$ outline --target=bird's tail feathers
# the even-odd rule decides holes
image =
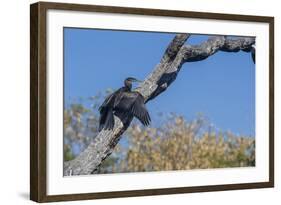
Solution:
[[[108,110],[106,118],[104,125],[103,129],[104,128],[106,130],[112,130],[114,127],[114,119],[113,110],[111,109],[109,110]]]

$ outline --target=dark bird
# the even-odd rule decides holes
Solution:
[[[132,77],[127,77],[124,82],[124,86],[108,96],[106,98],[102,104],[99,108],[100,113],[99,126],[99,132],[103,129],[108,130],[112,130],[114,127],[114,114],[118,116],[122,116],[122,118],[126,118],[134,116],[140,120],[143,125],[148,126],[151,120],[148,112],[145,106],[144,97],[139,93],[135,91],[132,91],[132,82],[142,82]]]

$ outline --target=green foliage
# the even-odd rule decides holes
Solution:
[[[104,160],[98,172],[103,173],[133,172],[175,170],[201,169],[218,168],[242,167],[255,166],[255,141],[254,137],[242,136],[237,136],[229,132],[217,132],[206,119],[200,115],[192,121],[186,121],[182,116],[172,115],[169,119],[164,119],[164,123],[159,127],[144,127],[138,123],[132,124],[123,136],[124,143],[117,145],[114,151],[108,158]],[[101,96],[91,98],[92,106],[95,109],[88,109],[82,104],[72,104],[65,109],[64,114],[64,160],[67,161],[72,159],[85,149],[91,141],[98,133],[97,129],[98,125],[98,113],[95,111],[100,103]]]
[[[106,172],[100,169],[100,173],[117,172],[127,172],[177,170],[199,169],[216,168],[245,167],[255,165],[255,141],[253,137],[239,136],[235,136],[230,133],[214,132],[205,119],[200,117],[191,122],[187,122],[181,117],[175,116],[162,126],[158,128],[145,128],[136,123],[129,129],[124,137],[128,140],[128,146],[122,147],[120,144],[113,154],[120,156],[118,163],[112,164],[108,166]]]
[[[72,159],[75,157],[88,146],[91,141],[98,131],[98,117],[97,113],[93,112],[94,111],[87,108],[82,104],[76,103],[65,108],[64,113],[64,160],[67,161]]]
[[[65,144],[64,147],[64,161],[68,161],[74,159],[74,154],[73,154],[69,145]]]

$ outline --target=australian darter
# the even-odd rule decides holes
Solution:
[[[139,93],[135,91],[132,91],[132,82],[142,82],[134,78],[130,77],[125,79],[124,86],[108,96],[99,108],[100,113],[99,126],[99,132],[103,129],[108,130],[112,130],[114,127],[114,115],[125,117],[133,116],[139,119],[143,125],[148,126],[151,120],[148,112],[145,106],[144,97]]]

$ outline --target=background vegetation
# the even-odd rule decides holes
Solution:
[[[130,127],[123,136],[121,141],[116,147],[114,151],[102,164],[98,172],[99,173],[137,172],[150,171],[179,170],[217,168],[242,167],[255,166],[255,138],[250,136],[238,136],[228,132],[217,131],[203,115],[198,115],[195,120],[187,121],[181,116],[174,114],[167,116],[160,116],[163,122],[160,126],[150,127],[144,127],[136,120],[133,121]],[[101,99],[103,99],[103,95],[101,94],[86,100],[77,100],[65,106],[64,115],[64,160],[67,161],[72,159],[85,149],[98,132],[98,118],[99,114],[96,111]],[[108,90],[106,94],[112,91]]]

